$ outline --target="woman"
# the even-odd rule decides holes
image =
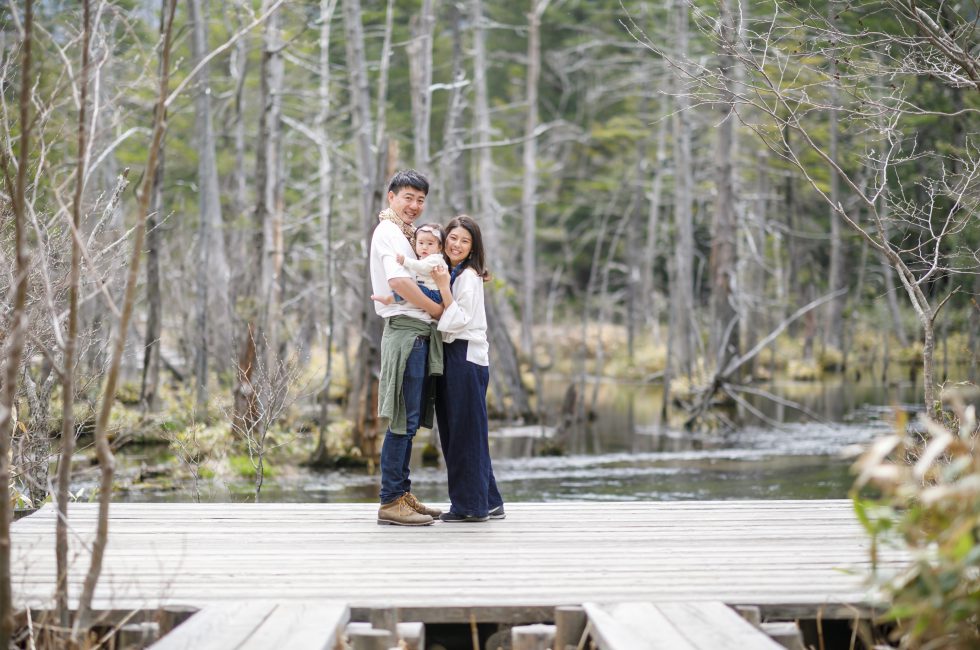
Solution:
[[[489,376],[487,329],[483,283],[489,279],[480,229],[471,217],[461,214],[447,224],[444,251],[449,260],[449,269],[434,269],[433,276],[442,296],[444,311],[437,328],[443,333],[444,351],[444,374],[436,379],[437,393],[436,414],[443,453],[447,467],[450,511],[439,516],[446,523],[476,522],[505,518],[503,500],[497,488],[490,461],[486,399]]]

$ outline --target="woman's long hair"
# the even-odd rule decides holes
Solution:
[[[455,217],[446,225],[445,230],[447,239],[451,231],[457,228],[462,228],[468,231],[471,236],[472,243],[470,253],[467,259],[462,262],[465,268],[472,268],[485,282],[489,281],[491,276],[486,266],[485,253],[481,232],[479,226],[473,218],[464,214]]]

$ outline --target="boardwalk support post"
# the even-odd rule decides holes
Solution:
[[[577,649],[587,623],[587,616],[584,608],[580,606],[560,606],[555,608],[555,629],[554,650],[565,650],[569,645]]]
[[[390,631],[371,628],[369,629],[358,629],[352,630],[348,629],[348,639],[352,650],[387,650],[394,645],[395,641]]]
[[[512,650],[549,650],[552,646],[556,631],[554,625],[534,624],[536,625],[517,626],[512,629]]]
[[[768,622],[761,624],[761,629],[775,641],[789,650],[806,650],[799,626],[794,622]]]

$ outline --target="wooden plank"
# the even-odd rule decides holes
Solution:
[[[699,650],[781,650],[782,647],[723,603],[716,601],[707,602],[659,603],[656,608]]]
[[[245,643],[276,607],[275,603],[268,601],[239,601],[235,602],[210,605],[192,616],[150,647],[153,650],[229,650]]]
[[[208,605],[151,646],[152,650],[266,650],[270,648],[288,648],[298,650],[333,650],[349,617],[349,607],[335,601],[310,601],[278,602],[264,599],[235,601]]]
[[[601,605],[596,603],[585,603],[584,606],[591,626],[592,636],[597,642],[600,650],[698,650],[696,646],[690,643],[653,604],[646,602],[631,602]]]
[[[341,604],[334,601],[301,601],[295,602],[281,601],[253,634],[239,646],[240,650],[267,650],[271,648],[286,648],[298,650],[332,650],[339,639],[341,634],[349,619],[350,611],[346,604]]]
[[[671,647],[680,650],[781,650],[781,645],[740,617],[730,608],[718,601],[704,602],[658,603],[636,602],[599,605],[592,602],[585,605],[593,636],[602,650],[666,650]]]

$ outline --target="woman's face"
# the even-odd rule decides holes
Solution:
[[[457,227],[447,233],[445,251],[454,267],[467,258],[472,250],[472,237],[467,229],[461,227]]]

